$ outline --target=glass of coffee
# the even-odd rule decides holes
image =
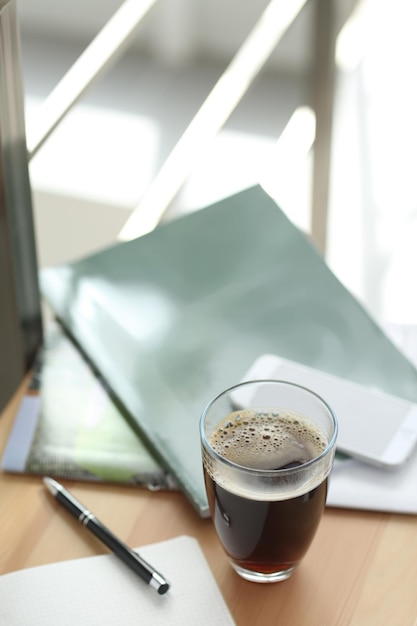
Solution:
[[[317,530],[326,502],[327,482],[333,463],[337,433],[337,421],[333,412],[323,399],[312,391],[298,385],[278,380],[246,381],[217,395],[204,409],[200,422],[200,432],[205,482],[211,515],[219,539],[235,571],[245,579],[257,582],[274,582],[287,579],[294,571],[309,547]]]

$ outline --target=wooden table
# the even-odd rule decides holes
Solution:
[[[270,585],[261,585],[241,580],[229,566],[218,543],[210,521],[200,519],[181,493],[152,493],[139,488],[63,481],[83,503],[128,544],[138,546],[184,534],[193,536],[198,539],[237,625],[330,626],[354,625],[379,626],[414,626],[417,622],[417,517],[410,516],[328,509],[311,548],[298,571],[287,581]],[[0,574],[36,565],[102,553],[104,548],[57,504],[48,494],[39,477],[0,474]],[[23,385],[0,417],[0,454],[4,447],[23,389]]]

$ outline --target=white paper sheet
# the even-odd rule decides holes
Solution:
[[[74,626],[102,626],[120,624],[124,626],[143,624],[155,626],[196,625],[230,626],[234,624],[233,620],[197,541],[190,537],[183,536],[141,548],[139,553],[169,580],[171,587],[165,595],[159,595],[113,555],[104,555],[41,566],[0,576],[0,623],[9,626]]]

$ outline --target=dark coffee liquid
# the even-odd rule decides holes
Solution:
[[[291,477],[286,477],[285,495],[277,482],[277,496],[257,498],[256,491],[247,488],[244,478],[233,484],[223,481],[220,469],[219,476],[210,474],[205,466],[205,481],[210,509],[216,530],[229,557],[239,566],[267,574],[292,567],[298,563],[310,545],[318,526],[325,504],[327,492],[327,480],[324,476],[322,481],[315,479],[309,490],[300,496],[296,483],[292,492]],[[221,423],[210,439],[211,446],[222,456],[239,465],[263,470],[295,468],[318,456],[327,447],[327,441],[323,433],[313,424],[302,416],[287,412],[256,412],[251,410],[234,413]]]
[[[300,561],[310,545],[318,526],[326,500],[327,488],[327,480],[311,491],[299,497],[278,501],[258,501],[239,496],[217,485],[205,471],[206,488],[211,513],[217,533],[227,554],[238,565],[246,569],[258,571],[267,574],[292,567]]]

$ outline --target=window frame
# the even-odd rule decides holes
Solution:
[[[21,55],[16,0],[0,0],[0,411],[24,377],[25,372],[31,365],[42,340],[42,321],[38,277],[38,269],[32,201],[27,155],[24,110],[24,98],[21,63]]]

